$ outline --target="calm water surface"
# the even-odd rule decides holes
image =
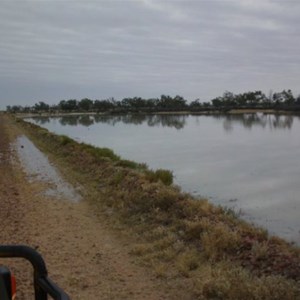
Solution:
[[[111,148],[124,158],[140,162],[146,162],[151,169],[164,168],[172,170],[175,176],[175,183],[181,186],[183,190],[192,194],[209,198],[212,202],[235,209],[247,220],[264,227],[272,234],[277,234],[300,245],[300,116],[279,116],[259,114],[245,114],[243,115],[195,116],[183,115],[144,115],[104,116],[100,115],[90,116],[75,116],[48,118],[33,118],[29,120],[54,132],[67,135],[77,140],[98,146]]]

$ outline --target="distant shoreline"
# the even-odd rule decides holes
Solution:
[[[190,111],[186,110],[180,111],[136,111],[128,110],[116,111],[94,112],[91,111],[89,112],[84,111],[80,112],[51,112],[23,113],[13,113],[15,116],[23,118],[28,118],[40,116],[47,117],[59,117],[68,116],[89,115],[93,116],[94,115],[120,115],[129,114],[152,115],[205,115],[228,114],[233,114],[231,115],[240,114],[247,114],[262,113],[266,114],[289,115],[299,115],[300,111],[292,110],[287,110],[279,109],[281,110],[273,109],[269,109],[261,108],[263,109],[255,108],[233,108],[235,109],[225,110],[213,109],[197,111]]]

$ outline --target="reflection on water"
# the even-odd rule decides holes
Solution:
[[[138,114],[122,115],[88,115],[48,118],[34,118],[29,121],[39,124],[55,133],[67,135],[77,140],[98,146],[111,148],[119,155],[126,159],[148,164],[150,168],[165,168],[173,171],[175,178],[175,183],[181,186],[184,191],[189,192],[197,196],[203,196],[211,199],[214,203],[229,207],[234,207],[237,211],[242,210],[244,218],[267,228],[270,232],[295,241],[300,245],[300,141],[299,137],[300,127],[300,116],[262,114],[260,113],[253,114],[221,115],[142,115]]]
[[[294,116],[289,115],[281,116],[283,115],[278,115],[262,114],[255,113],[251,114],[243,114],[220,116],[217,115],[212,117],[223,119],[223,126],[226,131],[232,131],[235,124],[242,124],[244,128],[250,129],[255,126],[260,126],[258,127],[264,128],[268,127],[270,129],[289,129],[292,127]]]
[[[116,115],[99,115],[74,115],[68,116],[56,117],[61,125],[78,126],[76,125],[90,126],[96,123],[106,123],[110,125],[114,126],[118,123],[138,125],[145,123],[150,127],[154,126],[173,127],[177,129],[182,129],[185,125],[186,115],[146,115],[138,114]],[[37,124],[43,125],[50,122],[50,117],[35,117],[34,119]]]
[[[118,123],[138,125],[145,124],[151,127],[156,126],[169,127],[173,127],[177,129],[182,129],[186,125],[186,121],[189,116],[187,115],[172,115],[168,114],[156,115],[130,114],[122,115],[76,115],[56,117],[35,117],[34,119],[37,124],[44,125],[51,122],[51,119],[56,118],[61,125],[78,126],[76,125],[90,126],[96,123],[105,123],[114,126]],[[252,129],[254,126],[258,126],[262,128],[277,129],[291,129],[294,118],[298,118],[300,117],[289,115],[275,115],[259,113],[253,113],[247,114],[210,115],[211,118],[214,118],[222,121],[224,130],[228,132],[232,131],[235,125],[239,124],[248,129]]]

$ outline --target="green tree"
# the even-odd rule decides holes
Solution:
[[[223,100],[224,105],[229,107],[234,106],[236,105],[235,96],[232,92],[228,91],[225,91],[222,98]]]
[[[61,110],[70,112],[71,111],[76,111],[78,108],[78,101],[75,99],[72,99],[68,100],[61,100],[58,105],[59,109],[61,109]]]
[[[151,99],[147,99],[146,102],[146,107],[153,109],[157,107],[159,102],[159,99],[155,98],[149,98]]]
[[[222,107],[224,103],[222,98],[220,97],[218,97],[211,100],[213,106],[217,108]]]
[[[192,110],[194,109],[198,109],[202,107],[202,102],[201,104],[200,99],[196,99],[192,101],[189,106],[191,110],[192,108]]]
[[[94,102],[91,100],[87,98],[83,98],[85,99],[80,100],[78,104],[78,108],[85,111],[89,111],[93,109]]]
[[[38,112],[45,112],[49,111],[50,107],[49,105],[44,102],[41,101],[39,102],[34,105],[34,110]]]
[[[94,110],[99,111],[106,111],[113,108],[114,106],[114,104],[108,100],[95,100],[93,106]]]
[[[176,95],[173,99],[171,96],[165,95],[161,95],[161,97],[158,103],[158,107],[159,109],[168,110],[175,110],[184,109],[187,107],[186,102],[186,100],[182,97],[178,95]]]
[[[284,103],[288,105],[292,105],[295,104],[296,99],[295,99],[291,90],[289,88],[286,92],[286,90],[282,90],[284,91],[282,92],[284,97]]]

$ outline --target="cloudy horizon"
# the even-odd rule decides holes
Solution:
[[[224,91],[239,93],[248,91],[261,90],[268,95],[270,90],[278,92],[284,89],[291,89],[296,97],[299,93],[300,63],[299,51],[300,47],[300,3],[296,1],[240,0],[182,1],[178,0],[84,1],[57,1],[35,0],[12,1],[2,0],[0,4],[0,110],[9,105],[32,105],[40,100],[52,104],[58,103],[62,99],[80,98],[102,99],[113,97],[120,99],[127,97],[140,96],[145,98],[158,97],[162,94],[180,95],[189,100],[200,98],[203,102],[222,95]]]

